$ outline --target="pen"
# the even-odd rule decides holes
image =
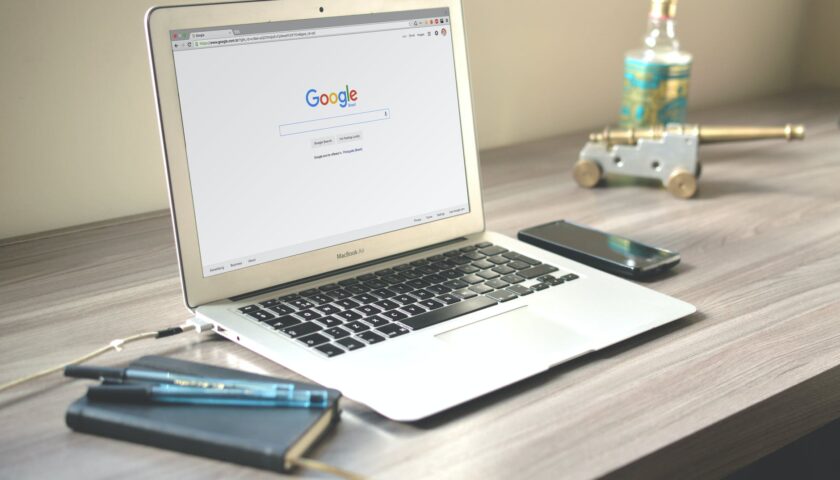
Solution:
[[[130,368],[125,369],[104,367],[97,367],[78,365],[70,365],[65,368],[64,373],[67,377],[117,381],[121,382],[128,381],[137,381],[216,390],[231,389],[264,390],[270,392],[289,392],[295,389],[294,384],[288,383],[253,381],[234,379],[227,379],[178,374],[167,372]]]
[[[328,407],[328,392],[324,390],[303,390],[270,392],[250,389],[211,389],[179,386],[171,384],[149,385],[127,385],[102,385],[89,387],[87,396],[90,400],[97,401],[129,403],[155,403],[220,406],[324,408]]]

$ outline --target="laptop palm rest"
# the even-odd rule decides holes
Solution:
[[[525,306],[523,307],[480,320],[436,335],[437,339],[457,350],[459,355],[465,355],[472,358],[517,359],[517,362],[535,363],[546,366],[550,366],[592,351],[590,339],[573,330],[539,314]]]

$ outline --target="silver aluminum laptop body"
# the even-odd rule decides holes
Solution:
[[[485,229],[484,225],[461,7],[458,0],[338,1],[315,3],[305,1],[255,2],[151,9],[147,18],[148,36],[185,304],[220,334],[319,383],[336,389],[394,420],[410,421],[419,419],[695,312],[691,305]],[[272,322],[282,317],[298,325],[308,323],[302,308],[276,306],[280,299],[361,277],[378,280],[386,268],[414,269],[429,258],[455,258],[488,243],[557,269],[552,275],[574,279],[412,331],[407,320],[392,321],[404,333],[372,344],[349,327],[350,320],[335,320],[363,347],[351,349],[325,333],[331,326],[312,320],[337,356],[328,356]],[[241,310],[264,310],[273,320],[263,322]],[[518,283],[525,289],[542,282],[541,276]],[[369,328],[363,312],[359,325]]]

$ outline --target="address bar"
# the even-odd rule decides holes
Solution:
[[[403,29],[410,28],[421,28],[412,26],[406,21],[339,27],[329,27],[325,28],[255,34],[215,39],[198,40],[193,42],[197,47],[212,47],[264,42],[299,39],[317,37],[324,37],[349,34]]]

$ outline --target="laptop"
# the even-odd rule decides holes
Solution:
[[[692,313],[694,306],[485,229],[462,9],[458,0],[354,1],[285,0],[153,8],[147,15],[147,33],[184,298],[199,320],[212,324],[218,334],[398,421],[415,421]]]

